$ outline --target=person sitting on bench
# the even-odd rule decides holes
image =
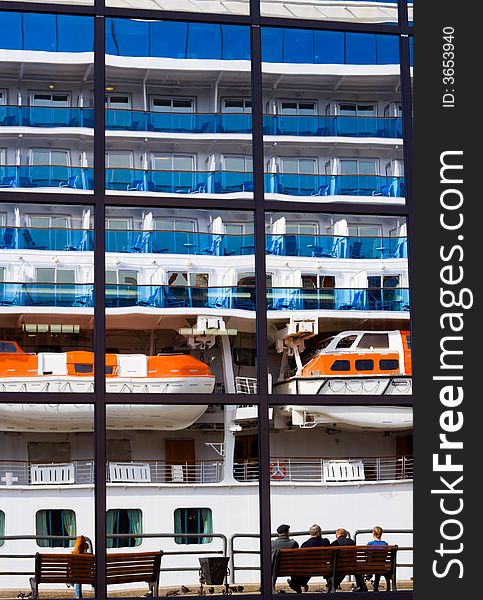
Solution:
[[[343,528],[338,528],[335,534],[337,538],[331,544],[331,546],[355,546],[355,541],[350,538],[348,532]],[[368,591],[366,584],[362,575],[355,575],[356,584],[356,588],[353,589],[353,591],[358,592],[363,592]],[[345,575],[335,577],[334,584],[334,590],[337,590],[343,580]]]
[[[315,524],[310,527],[309,533],[311,537],[301,544],[301,548],[309,547],[330,546],[330,542],[327,538],[323,538],[321,527],[317,524]],[[289,587],[298,593],[302,593],[302,591],[308,591],[308,584],[310,577],[293,576],[292,578],[287,580]]]
[[[372,531],[373,536],[373,540],[369,541],[366,545],[372,545],[381,546],[388,545],[387,542],[382,540],[383,529],[379,526],[375,525]],[[374,574],[373,592],[379,591],[379,585],[381,574]],[[386,590],[389,591],[391,587],[390,584],[390,578],[387,576],[385,576],[386,582]]]

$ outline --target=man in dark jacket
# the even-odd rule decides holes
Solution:
[[[309,533],[310,537],[300,546],[303,548],[308,547],[329,546],[330,544],[328,539],[322,537],[322,531],[319,525],[315,524],[310,527]],[[302,591],[308,591],[308,583],[311,577],[301,577],[293,576],[292,578],[287,580],[289,587],[298,593],[302,593]]]
[[[339,528],[336,532],[336,539],[331,544],[331,546],[355,546],[355,541],[350,538],[348,532],[343,528]],[[356,588],[353,589],[353,591],[358,592],[362,592],[369,591],[365,583],[362,575],[355,575],[356,584]],[[336,576],[334,583],[335,590],[337,590],[345,576]]]
[[[281,524],[277,529],[278,537],[273,540],[271,544],[272,552],[277,549],[298,548],[299,544],[294,540],[289,537],[290,531],[290,526],[285,524]]]

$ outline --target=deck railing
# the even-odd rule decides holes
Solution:
[[[298,458],[294,457],[271,457],[270,462],[271,482],[310,483],[329,484],[347,482],[377,482],[393,480],[411,480],[413,476],[413,456],[408,456],[394,457],[336,458],[324,457]],[[106,464],[106,482],[111,483],[134,484],[182,484],[187,485],[220,483],[224,478],[224,462],[220,460],[170,463],[156,460],[138,460],[140,461],[116,462],[111,461]],[[92,485],[94,481],[94,462],[89,460],[66,463],[36,464],[23,461],[0,461],[0,487],[51,485],[58,486],[81,485]],[[257,459],[236,460],[233,467],[233,477],[240,482],[256,482],[260,476]]]
[[[255,310],[256,291],[254,286],[191,287],[187,286],[108,284],[105,290],[105,308],[117,308],[140,307],[151,309],[184,309],[188,308],[226,310]],[[409,311],[409,288],[310,288],[283,288],[267,288],[267,309],[276,311],[347,310],[396,312],[401,311]],[[32,283],[0,283],[0,306],[45,307],[67,307],[80,308],[93,307],[93,284],[74,284]]]
[[[202,134],[252,134],[252,115],[248,113],[205,113],[183,112],[163,112],[107,108],[106,113],[106,130]],[[402,138],[402,117],[389,117],[330,115],[278,115],[266,114],[263,118],[263,129],[265,135],[309,136],[314,137],[337,136],[381,138]],[[53,128],[62,127],[75,127],[94,128],[94,109],[89,107],[64,107],[0,105],[0,126]]]
[[[171,230],[126,230],[106,229],[106,251],[136,254],[143,253],[220,256],[224,257],[254,254],[255,243],[253,234],[234,234]],[[310,257],[315,258],[378,259],[407,258],[407,240],[406,236],[394,237],[370,237],[341,235],[275,234],[268,232],[266,236],[266,254],[270,256]],[[13,226],[0,227],[0,250],[17,250],[93,251],[94,243],[94,229],[17,227]]]

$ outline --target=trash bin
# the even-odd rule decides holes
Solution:
[[[219,556],[213,557],[199,557],[200,567],[200,578],[203,578],[205,584],[210,585],[220,585],[224,584],[228,573],[228,567],[229,557]]]

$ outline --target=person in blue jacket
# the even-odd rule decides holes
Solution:
[[[381,527],[376,525],[374,526],[372,531],[373,539],[366,544],[369,545],[376,545],[374,546],[388,545],[387,542],[382,540],[383,530]],[[374,576],[373,591],[378,592],[379,590],[379,584],[381,576],[380,574],[375,574]],[[385,576],[386,582],[386,588],[388,592],[390,589],[390,583],[389,578]]]

